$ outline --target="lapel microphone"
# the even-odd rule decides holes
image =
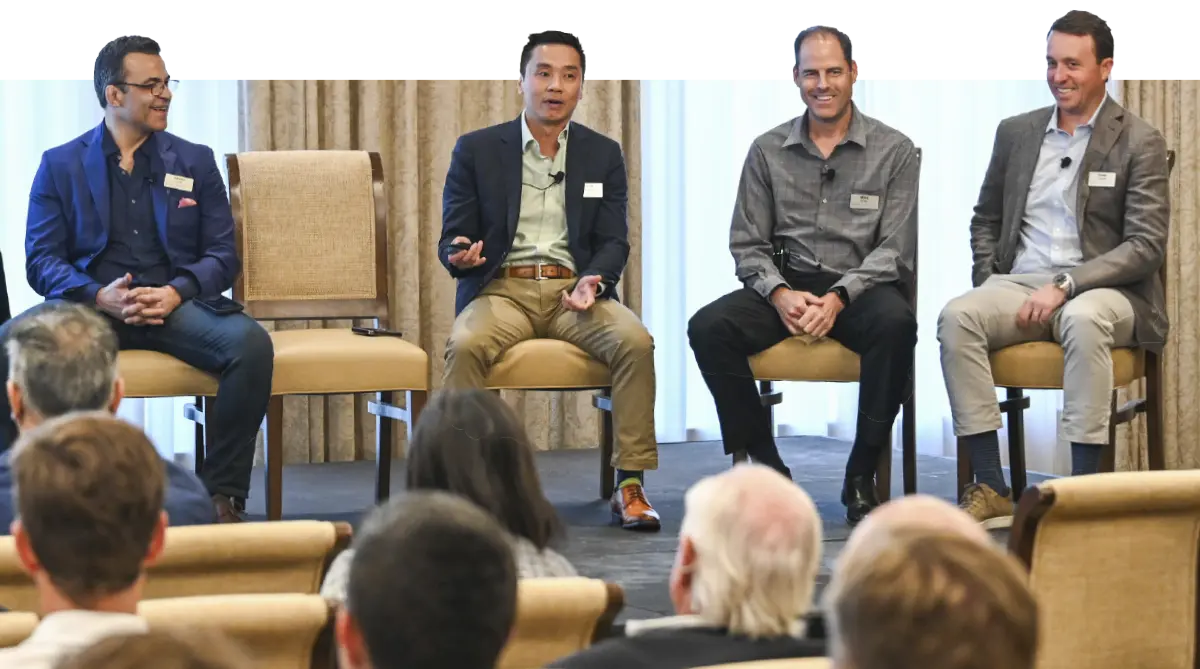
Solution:
[[[826,165],[822,165],[820,172],[823,180],[831,182],[835,177],[836,169],[830,168]]]
[[[553,181],[551,186],[556,185],[562,182],[565,178],[565,172],[560,171],[552,175]]]
[[[1062,158],[1060,162],[1060,168],[1064,169],[1070,166],[1072,160],[1070,156],[1067,156]]]

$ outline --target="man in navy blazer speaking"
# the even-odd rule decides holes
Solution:
[[[214,501],[220,522],[239,522],[249,490],[256,437],[268,405],[273,367],[273,347],[268,333],[222,293],[230,289],[241,268],[234,242],[234,227],[228,196],[212,150],[165,132],[174,83],[167,72],[156,41],[135,36],[115,39],[102,49],[95,62],[94,87],[105,116],[101,124],[79,137],[44,153],[31,189],[26,236],[26,273],[31,287],[49,303],[64,300],[90,305],[107,316],[117,333],[121,349],[157,350],[219,377],[216,402],[205,414],[209,440],[201,478]],[[6,397],[0,397],[0,450],[8,449],[17,434]],[[0,364],[8,374],[7,354],[0,352]],[[0,341],[8,338],[6,327],[0,329]]]
[[[526,105],[520,118],[463,135],[456,143],[445,184],[439,258],[457,282],[456,319],[446,347],[445,388],[482,388],[490,366],[505,350],[521,341],[541,337],[566,340],[609,366],[612,372],[615,443],[613,459],[619,482],[610,504],[614,520],[627,529],[659,530],[660,518],[645,496],[644,471],[658,468],[654,420],[655,380],[652,338],[637,316],[617,300],[616,285],[628,259],[627,178],[620,144],[570,119],[581,96],[586,62],[579,39],[568,33],[550,31],[531,35],[521,54],[519,87]]]

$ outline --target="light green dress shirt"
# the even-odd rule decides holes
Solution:
[[[565,179],[553,185],[553,175],[565,169],[569,124],[560,134],[558,140],[559,149],[553,158],[543,155],[538,143],[531,133],[524,113],[522,113],[521,124],[523,145],[521,203],[515,239],[503,266],[543,263],[560,265],[577,272],[568,244],[568,231],[566,217]]]

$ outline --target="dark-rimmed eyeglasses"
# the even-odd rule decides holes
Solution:
[[[149,83],[138,83],[118,81],[111,84],[117,86],[124,85],[139,88],[150,91],[153,96],[161,96],[165,89],[170,89],[173,93],[178,87],[180,81],[168,78],[166,81],[156,81]]]

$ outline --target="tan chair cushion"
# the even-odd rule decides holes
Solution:
[[[319,595],[281,594],[246,594],[145,600],[139,603],[138,613],[154,629],[178,630],[182,634],[199,627],[217,630],[245,648],[253,659],[255,669],[309,669],[312,665],[313,653],[318,637],[331,618],[330,604]]]
[[[135,398],[202,396],[216,396],[217,378],[188,365],[169,355],[152,351],[130,350],[120,352],[118,358],[119,372],[125,383],[125,396]]]
[[[335,394],[397,390],[428,390],[429,359],[427,353],[419,347],[401,338],[385,336],[368,337],[353,334],[349,328],[276,331],[271,333],[275,351],[273,386],[272,393],[276,395],[301,394]]]
[[[559,340],[544,338],[538,338],[520,342],[502,354],[494,363],[486,380],[486,387],[494,389],[517,389],[538,390],[603,388],[611,385],[611,376],[608,367],[572,344]]]
[[[7,648],[17,645],[26,639],[33,631],[39,621],[38,615],[32,612],[18,611],[0,613],[0,648]]]
[[[1011,387],[1029,389],[1062,389],[1064,361],[1062,346],[1054,342],[1029,342],[1011,346],[992,352],[989,357],[996,387]],[[1143,351],[1133,348],[1112,349],[1114,388],[1125,386],[1145,376],[1145,363]]]
[[[816,340],[808,334],[789,338],[762,352],[750,357],[750,363],[755,379],[774,381],[845,382],[858,382],[860,370],[859,356],[832,339]]]

